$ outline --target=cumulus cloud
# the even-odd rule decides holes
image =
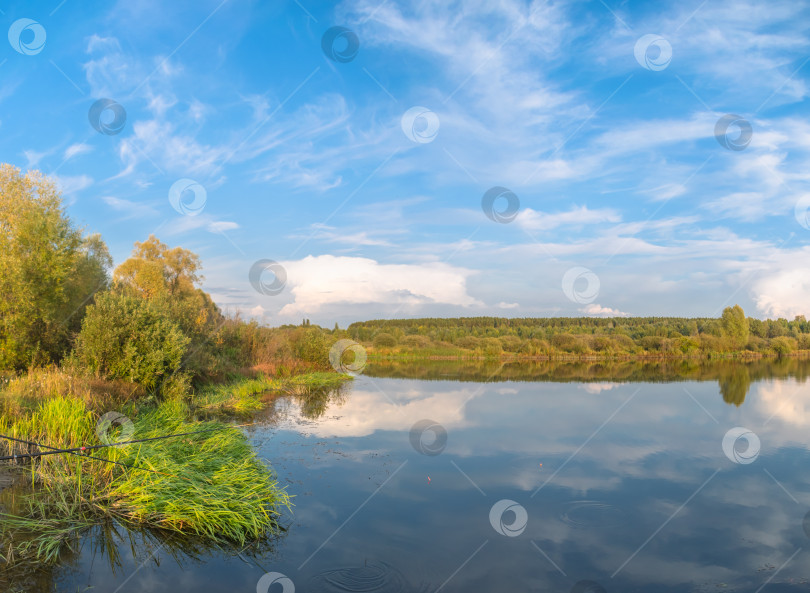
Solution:
[[[765,275],[754,282],[753,287],[757,308],[768,317],[783,317],[791,320],[797,315],[810,313],[810,267],[800,265],[796,265]]]
[[[316,313],[328,305],[390,304],[413,305],[426,305],[447,304],[459,307],[479,306],[483,304],[467,293],[466,279],[475,271],[438,262],[419,264],[383,264],[371,259],[359,257],[339,257],[331,255],[307,256],[302,260],[282,262],[287,272],[287,285],[294,298],[293,302],[284,306],[280,312],[281,316]]]
[[[592,303],[579,310],[588,315],[617,316],[627,316],[628,314],[622,311],[608,307],[604,307],[596,303]]]

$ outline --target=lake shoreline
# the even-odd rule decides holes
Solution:
[[[756,352],[715,353],[693,354],[633,354],[611,355],[589,354],[527,355],[506,353],[495,356],[462,353],[454,354],[422,354],[417,350],[381,353],[368,348],[367,353],[367,359],[371,361],[381,361],[385,360],[398,361],[423,360],[527,362],[542,362],[546,361],[561,362],[639,361],[647,361],[656,362],[661,361],[698,360],[733,360],[738,361],[789,358],[795,358],[799,359],[810,358],[810,350],[805,350],[783,354]]]

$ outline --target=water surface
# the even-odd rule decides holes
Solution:
[[[280,573],[288,578],[260,591],[264,593],[371,591],[391,592],[544,591],[576,592],[791,591],[810,591],[810,474],[810,390],[806,360],[773,363],[693,365],[502,365],[460,364],[372,365],[341,393],[311,400],[277,397],[248,432],[261,456],[271,461],[296,503],[284,520],[288,531],[253,553],[218,552],[129,534],[93,533],[63,565],[45,574],[27,590],[152,592],[255,591],[264,573]],[[108,560],[117,553],[117,566]]]

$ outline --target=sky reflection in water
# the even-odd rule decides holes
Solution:
[[[79,556],[73,569],[61,568],[57,588],[66,591],[88,584],[112,592],[129,578],[121,591],[253,591],[266,570],[285,574],[299,591],[572,591],[580,581],[593,581],[609,592],[755,590],[767,582],[767,591],[797,591],[810,589],[810,542],[802,524],[810,508],[809,443],[810,395],[804,363],[799,376],[754,380],[741,406],[724,402],[723,380],[664,382],[487,382],[383,378],[373,366],[315,419],[301,414],[301,402],[280,397],[264,415],[268,424],[250,431],[260,454],[273,463],[282,482],[296,498],[287,533],[254,560],[209,552],[181,567],[159,551],[160,567],[151,560],[133,575],[148,554],[133,558],[127,546],[119,546],[123,563],[116,576],[96,557],[89,582],[91,554],[88,546]],[[735,427],[745,427],[759,438],[760,450],[751,463],[735,463],[722,450],[723,435]],[[421,454],[412,444],[411,427],[428,418],[446,429],[446,447],[434,443],[430,430],[415,440],[436,455]],[[490,518],[492,506],[504,499],[518,503],[501,516],[506,532],[525,509],[526,526],[517,536],[502,535]],[[739,441],[736,450],[744,456],[745,443]]]

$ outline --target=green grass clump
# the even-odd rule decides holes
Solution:
[[[271,379],[263,375],[253,379],[243,378],[227,384],[210,385],[200,390],[193,398],[194,405],[205,410],[241,412],[255,411],[263,408],[265,404],[262,400],[264,394],[307,396],[314,393],[337,389],[350,379],[350,376],[331,372],[311,372],[295,376]]]
[[[4,500],[6,511],[0,517],[0,556],[8,565],[21,561],[55,562],[66,545],[73,548],[81,531],[109,518],[129,527],[154,528],[199,536],[216,545],[244,544],[275,531],[280,510],[291,505],[287,492],[279,487],[272,469],[258,459],[241,431],[219,422],[196,422],[188,420],[191,412],[183,402],[173,401],[138,410],[134,405],[122,411],[134,421],[134,439],[211,429],[197,434],[96,450],[91,455],[133,466],[128,468],[83,456],[64,454],[46,456],[22,470],[32,488],[9,503]],[[43,400],[32,412],[16,417],[0,416],[0,433],[63,448],[100,444],[95,431],[99,416],[79,398],[69,396]],[[5,444],[6,452],[27,453],[27,444]]]

